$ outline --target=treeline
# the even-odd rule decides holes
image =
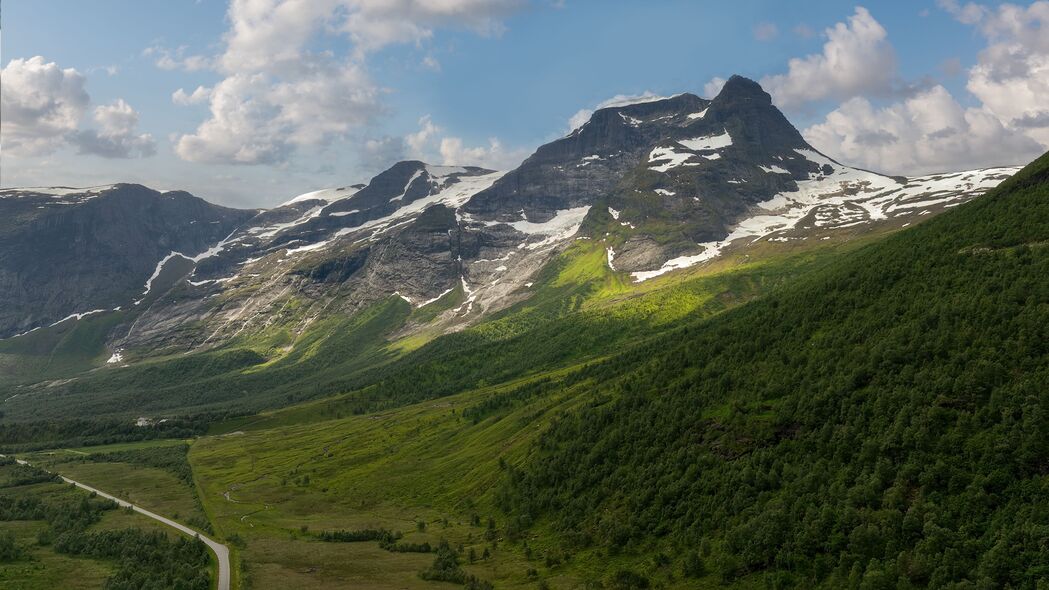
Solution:
[[[180,537],[173,539],[161,531],[146,531],[135,528],[87,533],[83,531],[72,531],[61,534],[55,539],[54,548],[60,553],[118,561],[117,571],[106,581],[105,590],[209,590],[211,583],[208,569],[210,558],[208,548],[199,538],[191,539]]]
[[[155,468],[164,470],[176,476],[188,489],[201,515],[206,514],[193,479],[193,472],[188,460],[189,444],[173,444],[167,445],[98,453],[83,454],[70,457],[63,457],[64,462],[101,462],[105,463],[116,462]],[[192,515],[186,518],[189,525],[210,534],[214,532],[212,524],[202,516]]]
[[[5,473],[14,470],[35,472],[32,478],[10,477],[0,485],[0,521],[30,520],[45,521],[49,526],[38,534],[36,541],[39,546],[49,546],[58,553],[116,561],[116,571],[105,583],[106,590],[208,590],[211,586],[209,570],[210,560],[207,548],[200,539],[174,538],[160,531],[148,531],[136,528],[94,531],[89,529],[101,520],[105,512],[119,508],[115,502],[82,492],[69,484],[62,493],[28,493],[23,486],[26,479],[52,481],[56,477],[35,467],[0,465]],[[15,561],[25,558],[25,552],[8,533],[0,536],[0,561]]]
[[[209,423],[225,418],[225,414],[209,414],[190,417],[176,417],[147,426],[136,426],[133,419],[74,419],[0,423],[0,453],[24,452],[49,448],[90,446],[168,438],[189,438],[205,434]]]
[[[433,564],[428,568],[419,574],[421,578],[428,581],[441,581],[464,585],[467,590],[491,590],[495,587],[489,582],[480,579],[475,576],[468,574],[461,568],[458,553],[443,539],[438,547]]]
[[[768,297],[708,321],[695,324],[583,371],[595,381],[578,390],[592,402],[555,420],[520,468],[509,467],[497,498],[516,530],[545,519],[571,545],[600,547],[610,555],[643,555],[660,548],[676,558],[649,564],[637,576],[716,576],[726,584],[757,573],[772,587],[883,588],[1041,588],[1049,578],[1049,503],[1044,500],[1049,461],[1049,154],[993,192],[954,211],[842,258],[834,265]]]
[[[390,543],[395,542],[404,536],[400,531],[392,531],[382,528],[378,529],[343,530],[323,531],[317,536],[321,541],[330,542],[361,542],[376,541]]]
[[[32,466],[19,464],[12,458],[6,457],[0,457],[0,466],[9,466],[4,471],[8,474],[5,480],[0,481],[0,487],[14,487],[54,481],[59,481],[59,477],[56,475]]]
[[[343,530],[323,531],[317,536],[321,541],[330,542],[343,542],[347,543],[358,542],[368,542],[373,541],[378,542],[380,548],[391,552],[408,553],[428,553],[433,551],[432,546],[427,542],[421,543],[399,542],[403,535],[401,531],[392,531],[382,528],[378,529]]]
[[[117,462],[161,469],[173,474],[184,483],[194,489],[193,474],[188,460],[189,444],[166,444],[161,446],[79,455],[75,457],[62,457],[65,462]]]

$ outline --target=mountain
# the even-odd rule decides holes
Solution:
[[[249,539],[242,558],[288,576],[303,570],[305,547],[318,556],[307,563],[326,579],[356,579],[329,557],[354,551],[341,543],[291,540],[303,523],[332,523],[326,531],[400,527],[408,517],[437,531],[412,534],[412,543],[443,538],[490,559],[462,560],[464,569],[503,588],[542,583],[553,588],[1036,588],[1049,573],[1049,509],[1044,496],[1049,448],[1049,348],[1049,153],[984,196],[919,225],[841,249],[814,266],[788,268],[790,278],[741,305],[727,305],[751,284],[774,277],[769,267],[741,277],[739,269],[697,277],[629,298],[619,291],[591,310],[558,317],[554,327],[468,344],[486,324],[435,341],[391,365],[382,377],[344,388],[345,394],[221,422],[191,450],[193,466],[221,530],[235,530]],[[678,311],[692,298],[724,302],[635,327],[621,318]],[[487,323],[489,333],[508,329],[527,309]],[[716,276],[742,278],[723,291],[709,282]],[[395,571],[393,559],[377,557],[378,571]],[[577,345],[597,354],[582,360],[572,352]],[[635,338],[604,347],[625,330]],[[527,368],[514,374],[506,364],[514,358]],[[273,549],[278,530],[287,549]],[[232,491],[235,507],[221,494]]]
[[[668,555],[692,555],[715,566],[709,570],[727,584],[757,572],[785,587],[1035,587],[1049,576],[1049,509],[1037,492],[1047,477],[1049,343],[1049,153],[986,196],[957,211],[850,254],[781,291],[708,321],[686,326],[588,370],[585,395],[597,401],[561,415],[506,478],[499,496],[511,522],[542,522],[579,549],[598,545],[616,554],[661,537]]]
[[[216,206],[182,191],[158,192],[139,185],[119,184],[89,189],[53,188],[0,189],[0,302],[0,336],[5,337],[85,314],[132,306],[143,294],[143,285],[150,282],[159,261],[175,250],[192,257],[208,250],[255,213]]]
[[[23,367],[13,380],[22,386],[73,376],[73,369],[41,373],[18,359],[39,356],[60,339],[58,333],[21,345],[16,334],[53,327],[56,321],[87,312],[107,327],[92,329],[90,352],[75,366],[122,365],[161,356],[246,347],[270,361],[290,355],[319,321],[359,317],[391,297],[399,297],[414,311],[384,328],[381,340],[428,339],[464,329],[532,300],[545,270],[576,243],[589,241],[617,280],[638,285],[676,270],[734,260],[756,260],[771,252],[813,247],[899,229],[981,194],[1016,170],[1001,168],[909,178],[887,176],[844,166],[809,146],[757,83],[735,75],[712,101],[688,94],[598,110],[585,125],[540,148],[516,169],[505,173],[467,166],[434,166],[416,161],[399,162],[364,185],[306,193],[270,210],[238,211],[215,207],[183,193],[160,193],[132,185],[56,196],[9,189],[0,200],[0,215],[11,219],[50,202],[37,221],[9,226],[3,239],[14,245],[0,260],[10,311],[1,318],[0,363]],[[33,243],[55,252],[39,272]],[[66,276],[82,276],[71,291]]]
[[[1045,499],[1049,435],[1045,382],[1049,381],[1049,154],[1021,170],[1002,168],[904,178],[850,168],[808,146],[755,82],[734,77],[712,101],[686,94],[600,110],[582,127],[543,147],[513,171],[401,161],[366,184],[311,191],[270,210],[224,210],[189,196],[124,185],[92,189],[10,189],[0,199],[4,236],[32,225],[65,255],[50,258],[61,270],[34,267],[33,249],[0,249],[11,282],[38,271],[53,287],[6,295],[24,314],[10,314],[0,346],[0,454],[18,454],[55,472],[133,498],[149,509],[181,518],[231,548],[234,587],[417,587],[450,580],[471,588],[1040,588],[1049,573],[1049,513]],[[6,462],[0,504],[11,518],[45,519],[0,542],[45,558],[70,559],[67,548],[112,547],[97,525],[124,527],[128,514],[86,517],[75,538],[62,529],[66,505],[50,475]],[[105,285],[79,280],[110,297],[43,306],[65,292],[61,275],[118,263],[136,268]],[[123,190],[133,213],[114,225],[95,214]],[[78,229],[74,240],[40,229],[64,219]],[[167,205],[170,219],[142,214]]]

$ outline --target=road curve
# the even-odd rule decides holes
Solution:
[[[95,488],[59,475],[63,481],[113,501],[123,507],[129,507],[136,512],[160,522],[192,537],[197,537],[209,547],[215,555],[219,566],[218,571],[217,590],[230,590],[231,573],[228,547],[186,526],[126,501],[113,496]],[[15,459],[19,464],[30,465],[25,460]]]

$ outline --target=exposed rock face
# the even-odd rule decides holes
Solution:
[[[55,189],[8,189],[0,191],[0,302],[0,338],[63,319],[71,314],[128,305],[138,296],[160,259],[175,250],[194,256],[221,240],[256,212],[223,208],[181,191],[161,193],[136,184],[122,184],[86,191]]]
[[[111,348],[135,351],[178,351],[218,345],[237,336],[280,324],[297,333],[329,314],[350,314],[396,294],[417,309],[447,297],[426,329],[450,331],[529,296],[536,271],[575,239],[589,239],[606,249],[609,268],[641,281],[715,258],[724,251],[759,241],[824,239],[833,231],[928,214],[981,194],[1016,169],[996,169],[910,179],[885,176],[843,166],[810,147],[755,82],[734,76],[712,101],[689,94],[599,110],[579,130],[541,147],[516,169],[505,174],[474,167],[431,166],[417,161],[399,162],[364,185],[310,192],[269,211],[235,211],[212,206],[183,193],[159,193],[127,184],[108,191],[58,197],[9,194],[0,199],[8,223],[0,226],[0,294],[17,304],[0,311],[0,329],[10,334],[58,320],[70,313],[123,306],[135,316],[110,335]],[[51,265],[40,277],[32,276],[36,259]],[[33,257],[34,248],[47,251],[47,258]],[[53,199],[66,199],[74,205],[53,205]]]

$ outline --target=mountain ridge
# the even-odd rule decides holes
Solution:
[[[122,298],[112,295],[74,308],[53,295],[53,310],[37,317],[25,303],[17,320],[0,315],[0,336],[10,338],[78,313],[131,310],[106,342],[114,355],[134,359],[133,350],[174,353],[212,348],[287,322],[298,335],[328,313],[352,315],[393,294],[420,309],[448,297],[457,300],[424,323],[411,323],[406,329],[438,334],[458,330],[527,299],[539,270],[578,239],[602,243],[609,269],[639,283],[727,255],[744,255],[759,243],[834,239],[863,228],[900,227],[978,195],[1014,170],[1006,168],[902,179],[846,167],[810,147],[757,83],[734,75],[712,101],[690,94],[601,109],[569,135],[542,146],[513,171],[497,172],[470,166],[434,166],[418,161],[400,161],[365,184],[305,193],[269,210],[217,210],[237,222],[222,224],[204,243],[163,242],[128,254],[136,271],[122,278]],[[96,193],[66,190],[60,195],[37,194],[33,199],[70,202],[70,210],[93,203]],[[0,189],[0,208],[16,208],[26,190]],[[188,193],[153,193],[151,199],[188,200]],[[101,194],[150,190],[119,184]]]

